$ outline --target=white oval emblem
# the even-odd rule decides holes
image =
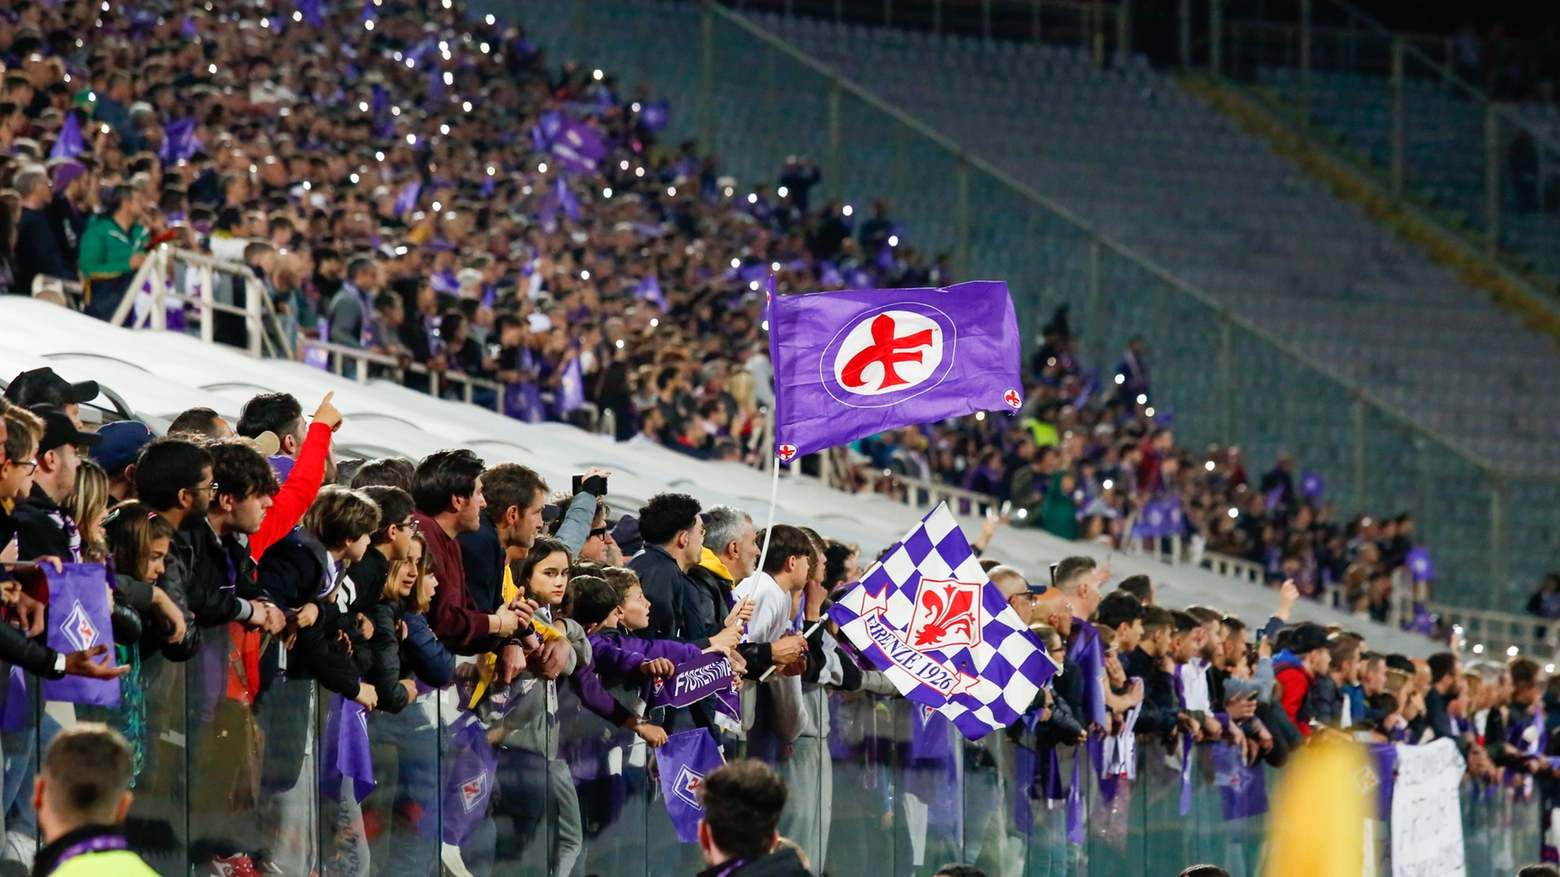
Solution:
[[[841,388],[855,395],[874,396],[901,391],[924,382],[933,376],[943,359],[944,340],[942,326],[927,316],[907,310],[889,310],[862,320],[849,330],[834,356],[833,371],[835,380]]]

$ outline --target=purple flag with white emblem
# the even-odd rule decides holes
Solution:
[[[595,173],[598,161],[606,154],[606,144],[600,132],[584,123],[559,113],[556,130],[550,137],[550,151],[566,171],[576,173]]]
[[[669,816],[675,828],[680,843],[694,843],[698,841],[698,824],[705,814],[698,794],[705,777],[724,763],[719,747],[707,728],[697,728],[668,736],[666,744],[655,750],[659,771],[661,788]]]
[[[469,712],[460,714],[450,725],[451,740],[444,760],[443,807],[426,806],[424,810],[425,823],[435,819],[442,828],[443,843],[463,846],[486,814],[496,776],[497,759],[484,728],[475,715]],[[433,826],[429,824],[423,829],[428,835],[433,833]]]
[[[103,564],[66,563],[58,573],[48,564],[41,565],[47,576],[49,591],[47,645],[58,652],[66,654],[90,649],[99,645],[109,645],[108,653],[97,661],[104,666],[115,666],[110,615],[111,610]],[[119,680],[101,680],[71,675],[58,680],[44,680],[43,691],[44,700],[117,707],[120,701]]]
[[[197,121],[192,116],[169,122],[164,128],[164,139],[159,151],[159,160],[165,164],[172,164],[180,160],[187,160],[194,154],[198,147],[194,134]]]
[[[331,800],[340,801],[344,779],[352,780],[354,800],[361,803],[375,788],[366,713],[361,705],[338,694],[332,694],[324,739],[320,771],[321,793]]]
[[[1363,790],[1368,793],[1375,792],[1375,803],[1378,807],[1377,818],[1383,820],[1389,819],[1392,811],[1392,803],[1397,757],[1397,750],[1394,744],[1372,744],[1367,748],[1370,757],[1366,760],[1366,766],[1362,781]]]
[[[948,507],[939,503],[860,583],[837,602],[829,614],[847,638],[911,700],[939,710],[970,740],[1015,723],[1057,668],[1037,639],[986,576]]]
[[[560,374],[560,379],[558,401],[559,410],[564,413],[573,411],[585,405],[584,381],[581,369],[580,359],[576,356],[569,361]]]
[[[1301,487],[1304,496],[1312,500],[1318,500],[1323,496],[1325,489],[1325,481],[1319,474],[1313,471],[1307,471],[1302,474]]]
[[[1261,761],[1254,766],[1246,765],[1241,748],[1216,742],[1213,746],[1215,762],[1216,783],[1219,788],[1222,806],[1223,818],[1227,821],[1266,814],[1268,805],[1265,778]]]
[[[729,691],[733,684],[733,675],[727,658],[721,653],[709,653],[678,666],[671,677],[653,679],[649,686],[645,700],[649,709],[667,707],[683,708],[723,691]]]
[[[1005,282],[976,281],[945,288],[862,290],[778,296],[770,305],[770,345],[776,385],[776,452],[782,461],[895,428],[985,411],[1018,411],[1023,406],[1020,339],[1013,306]]]

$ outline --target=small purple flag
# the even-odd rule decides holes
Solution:
[[[729,691],[733,684],[733,676],[728,660],[721,653],[710,653],[682,664],[671,677],[654,679],[650,684],[645,700],[649,709],[668,707],[683,708],[725,690]]]
[[[339,801],[344,779],[352,780],[354,799],[360,804],[375,788],[366,713],[361,705],[338,694],[332,694],[324,739],[320,771],[321,793],[330,800]]]
[[[556,135],[550,138],[551,153],[560,163],[566,171],[577,173],[595,173],[598,161],[606,154],[606,144],[599,131],[579,121],[559,113]]]
[[[1368,747],[1370,756],[1366,763],[1366,774],[1362,781],[1367,793],[1376,791],[1377,819],[1388,820],[1391,814],[1397,755],[1396,744],[1386,744],[1374,744]]]
[[[389,97],[388,92],[382,85],[376,84],[372,86],[371,109],[371,114],[376,117],[380,116],[389,112]]]
[[[1302,474],[1301,485],[1302,493],[1309,499],[1318,500],[1323,496],[1325,489],[1325,481],[1318,473],[1308,470]]]
[[[443,78],[443,73],[436,64],[430,64],[429,81],[429,91],[431,99],[436,102],[443,102],[446,96],[445,85]]]
[[[321,27],[323,22],[321,11],[321,0],[299,0],[297,7],[304,20],[310,27],[317,28]]]
[[[362,11],[360,19],[360,23],[365,23],[375,19],[375,9],[373,0],[364,0]]]
[[[192,37],[197,35],[197,30],[194,21],[192,17],[186,16],[181,26],[181,34],[185,36],[190,36]]]
[[[1179,535],[1182,531],[1179,497],[1168,496],[1150,500],[1144,503],[1139,520],[1134,526],[1132,535],[1134,539],[1155,538]]]
[[[1073,622],[1075,637],[1065,657],[1076,663],[1082,678],[1083,707],[1089,722],[1102,728],[1110,728],[1109,716],[1104,693],[1105,670],[1103,645],[1097,629],[1089,622],[1075,618]]]
[[[66,113],[65,121],[49,154],[50,160],[74,158],[86,150],[77,118],[77,114],[72,111]]]
[[[576,356],[569,361],[560,374],[559,396],[558,405],[561,412],[566,413],[579,409],[585,404],[584,383],[579,356]]]
[[[776,455],[783,461],[892,429],[988,410],[1015,411],[1022,409],[1021,346],[1013,304],[1005,282],[976,281],[945,288],[862,290],[778,296],[770,304],[770,351],[776,378]]]
[[[1069,843],[1082,846],[1086,840],[1086,831],[1083,815],[1080,762],[1086,760],[1088,751],[1086,747],[1074,747],[1071,782],[1066,803],[1066,832]]]
[[[1251,767],[1245,763],[1242,750],[1229,744],[1215,743],[1213,747],[1215,761],[1216,783],[1219,788],[1224,819],[1228,821],[1266,814],[1268,807],[1265,778],[1261,763]]]
[[[581,214],[579,203],[574,195],[569,190],[562,176],[558,176],[555,181],[555,188],[554,193],[558,203],[572,222],[579,222]]]
[[[421,180],[414,180],[402,189],[395,200],[393,209],[398,217],[402,216],[416,207],[421,188]]]
[[[115,666],[109,599],[105,569],[102,564],[67,563],[59,573],[47,564],[43,565],[49,588],[48,622],[46,642],[49,647],[62,654],[87,650],[99,645],[109,645],[109,652],[97,663],[110,667]],[[44,680],[43,695],[45,700],[104,706],[118,706],[120,701],[120,686],[118,680],[101,680],[71,675],[58,680]]]
[[[1181,752],[1182,758],[1180,772],[1181,784],[1179,802],[1179,814],[1184,817],[1190,814],[1193,803],[1192,778],[1193,768],[1193,742],[1190,734],[1181,734]]]
[[[168,122],[164,129],[164,139],[159,152],[159,158],[164,165],[173,164],[180,160],[187,160],[195,153],[197,146],[194,135],[196,121],[192,116]]]
[[[698,839],[698,824],[705,814],[698,794],[705,777],[724,763],[719,747],[707,729],[697,728],[669,736],[665,744],[655,751],[659,767],[661,788],[669,816],[675,828],[680,843],[696,843]]]
[[[652,273],[645,276],[636,287],[633,294],[636,300],[646,300],[655,303],[663,314],[668,311],[668,306],[656,275]]]
[[[496,174],[486,174],[483,178],[480,189],[480,198],[489,199],[493,197],[496,191]]]
[[[664,100],[642,104],[641,121],[645,129],[653,131],[665,128],[669,120],[669,103]]]
[[[1406,555],[1406,562],[1416,581],[1427,581],[1432,580],[1436,577],[1433,563],[1427,548],[1423,546],[1413,546]]]
[[[495,783],[497,759],[483,727],[473,713],[462,713],[450,726],[451,738],[445,760],[443,809],[430,806],[425,809],[425,818],[437,819],[442,827],[442,839],[444,843],[463,846],[486,814],[488,803]]]
[[[1268,491],[1265,495],[1266,511],[1271,512],[1278,508],[1283,504],[1284,494],[1285,492],[1284,487],[1281,483]]]

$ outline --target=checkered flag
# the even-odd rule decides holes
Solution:
[[[946,504],[939,504],[875,567],[829,611],[847,638],[911,700],[940,710],[970,740],[1015,723],[1056,669],[1043,647],[989,581]]]

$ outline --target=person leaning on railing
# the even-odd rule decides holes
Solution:
[[[105,204],[105,212],[90,220],[81,242],[79,269],[88,286],[86,313],[99,319],[111,320],[136,273],[146,258],[145,249],[150,239],[150,232],[140,222],[142,208],[140,193],[132,185],[118,185]]]

